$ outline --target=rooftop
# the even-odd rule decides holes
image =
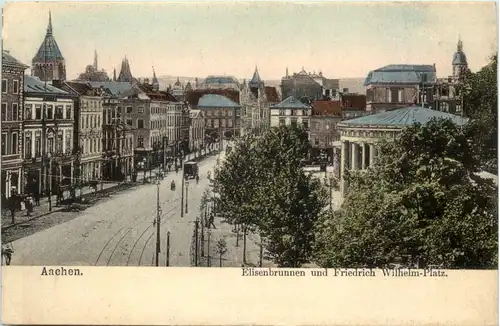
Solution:
[[[46,33],[44,40],[39,48],[37,53],[33,59],[33,62],[41,62],[59,60],[64,60],[64,59],[55,39],[53,36],[51,17],[50,11],[49,13],[49,21]]]
[[[8,51],[3,50],[2,53],[2,66],[5,65],[13,66],[18,68],[25,69],[29,68],[30,67],[22,63],[12,56],[10,54]]]
[[[425,124],[433,118],[451,119],[455,123],[459,125],[463,125],[467,123],[468,119],[452,114],[415,106],[407,107],[388,111],[347,120],[341,122],[338,126],[344,126],[348,127],[353,126],[385,126],[394,128],[395,127],[403,127],[412,125],[416,123]]]
[[[33,76],[24,75],[24,92],[33,93],[41,93],[64,94],[70,94],[60,89],[53,86],[49,83],[45,83],[38,78]]]
[[[302,109],[309,109],[312,107],[308,105],[303,103],[299,100],[292,96],[290,96],[278,104],[277,104],[270,106],[270,108],[274,108],[283,109],[287,108]]]
[[[342,105],[341,101],[328,101],[324,100],[326,101],[313,101],[312,106],[312,111],[313,115],[319,116],[323,115],[334,116],[341,116],[342,110]]]
[[[428,83],[434,83],[436,80],[436,69],[434,65],[388,65],[370,72],[365,80],[364,85],[377,84],[418,84],[422,82],[422,76],[425,76],[425,81]]]
[[[228,98],[224,96],[216,94],[208,94],[204,95],[199,99],[197,107],[200,108],[238,108],[241,106],[240,105],[232,101]]]

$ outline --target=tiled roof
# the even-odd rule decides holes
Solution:
[[[13,66],[19,68],[26,69],[30,66],[28,66],[22,63],[9,54],[9,52],[7,51],[2,51],[2,66],[6,65]]]
[[[53,36],[51,18],[50,12],[49,14],[49,22],[45,38],[40,47],[37,53],[33,59],[33,62],[39,62],[59,60],[64,60],[64,59],[55,39]]]
[[[353,126],[358,125],[385,126],[391,127],[408,126],[417,123],[424,124],[428,122],[433,118],[437,118],[450,119],[458,125],[463,125],[467,123],[468,119],[452,114],[429,109],[418,106],[412,106],[410,107],[402,108],[365,116],[343,121],[341,125]]]
[[[235,108],[240,107],[240,105],[232,101],[226,97],[221,95],[215,94],[207,94],[202,96],[199,100],[197,107],[200,108],[216,108],[231,107]]]
[[[434,83],[436,80],[436,71],[435,66],[431,65],[388,65],[370,72],[367,77],[364,83],[365,86],[372,84],[417,84],[422,82],[422,75],[426,75],[426,83]]]
[[[249,82],[249,86],[252,87],[254,86],[258,87],[262,82],[259,74],[258,71],[257,67],[256,67],[252,78]]]
[[[196,89],[187,92],[186,101],[192,106],[197,106],[200,98],[205,95],[210,94],[216,94],[225,96],[231,100],[236,103],[240,103],[239,91],[226,89],[225,90],[217,89]]]
[[[41,93],[64,94],[69,94],[65,91],[55,87],[48,83],[42,82],[39,78],[31,76],[25,75],[24,78],[24,92],[31,93]]]
[[[86,95],[90,93],[88,92],[92,92],[93,88],[90,85],[82,83],[74,82],[69,82],[63,81],[61,87],[61,89],[69,93],[71,93],[77,95]]]
[[[345,108],[354,108],[363,109],[363,111],[366,107],[366,95],[358,94],[345,94],[347,95],[342,95],[342,100],[344,109]]]
[[[312,114],[315,115],[332,115],[341,116],[342,110],[342,106],[341,101],[313,101],[312,106]]]
[[[134,93],[134,90],[137,90],[133,83],[127,82],[81,82],[87,84],[94,88],[100,88],[101,86],[109,91],[111,95],[118,96],[127,96],[132,93]]]
[[[267,100],[269,103],[273,103],[275,104],[280,102],[279,94],[278,93],[275,87],[270,86],[266,86],[265,88],[265,92]]]
[[[294,97],[290,96],[281,102],[277,104],[270,106],[272,108],[285,108],[304,109],[309,109],[312,107],[308,105],[303,103]]]

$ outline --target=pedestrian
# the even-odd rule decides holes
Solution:
[[[14,251],[11,244],[10,246],[2,246],[2,253],[1,251],[2,257],[5,257],[5,261],[6,265],[10,265],[11,261],[12,255],[14,252]]]
[[[33,200],[31,196],[30,195],[26,197],[26,201],[25,206],[26,206],[27,216],[29,217],[33,211]]]
[[[214,215],[212,214],[210,215],[209,228],[211,228],[210,226],[214,227],[213,228],[213,229],[217,229],[214,223]]]
[[[9,201],[9,212],[10,210],[12,224],[16,223],[15,222],[15,213],[17,209],[17,202],[18,198],[17,194],[13,193],[10,198]]]
[[[34,193],[34,201],[36,206],[40,206],[40,195],[38,191]]]

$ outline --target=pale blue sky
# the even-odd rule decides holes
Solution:
[[[92,63],[94,48],[99,52],[99,65],[112,75],[113,66],[119,71],[121,60],[126,53],[134,76],[149,76],[154,65],[158,75],[203,76],[210,74],[227,74],[242,78],[250,78],[256,63],[263,79],[277,79],[283,76],[288,65],[290,72],[298,72],[303,66],[310,71],[321,69],[325,76],[334,78],[363,77],[371,70],[389,64],[436,64],[440,76],[451,75],[451,62],[460,33],[471,70],[476,70],[485,65],[490,55],[497,51],[497,19],[495,3],[323,3],[309,4],[287,3],[151,3],[10,3],[4,9],[3,36],[4,47],[25,64],[30,64],[44,37],[48,20],[48,11],[51,10],[54,35],[66,61],[68,78],[75,78],[87,65]]]

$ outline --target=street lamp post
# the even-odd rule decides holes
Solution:
[[[188,198],[187,200],[188,194],[188,188],[189,182],[187,179],[185,183],[186,188],[185,203],[185,212],[187,215],[188,211]]]

